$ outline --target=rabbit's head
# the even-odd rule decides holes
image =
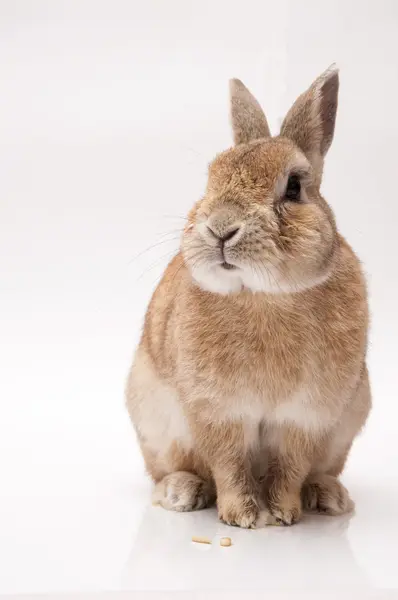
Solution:
[[[182,239],[182,249],[185,262],[197,284],[203,289],[221,294],[236,293],[243,289],[273,293],[286,293],[300,291],[318,284],[327,278],[331,270],[337,245],[337,236],[333,213],[319,192],[324,158],[332,142],[336,115],[339,80],[337,69],[331,68],[316,80],[308,90],[298,98],[283,122],[279,136],[271,137],[266,118],[259,104],[244,85],[237,79],[231,81],[231,112],[235,146],[217,156],[210,166],[207,189],[204,197],[192,209]]]

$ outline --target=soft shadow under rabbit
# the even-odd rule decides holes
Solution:
[[[185,511],[203,508],[216,500],[220,519],[227,523],[253,528],[265,503],[272,516],[287,525],[299,521],[303,508],[335,515],[349,511],[353,505],[339,478],[353,441],[365,422],[371,405],[366,360],[368,314],[365,281],[356,255],[338,232],[332,211],[320,193],[324,158],[333,139],[339,82],[337,69],[330,68],[292,106],[277,137],[271,137],[265,115],[256,100],[238,79],[231,82],[232,121],[235,146],[217,156],[210,166],[206,193],[190,211],[178,255],[171,261],[150,302],[141,339],[127,383],[127,406],[136,430],[148,472],[155,482],[154,499],[168,510]]]

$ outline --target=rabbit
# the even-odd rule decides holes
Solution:
[[[209,167],[206,193],[189,212],[178,254],[171,260],[149,304],[141,338],[126,385],[126,401],[148,472],[154,481],[153,501],[166,509],[180,512],[206,508],[216,501],[220,521],[249,529],[257,526],[264,508],[280,524],[291,525],[299,521],[304,510],[340,515],[353,509],[353,502],[339,478],[353,442],[365,424],[372,402],[366,363],[368,316],[366,283],[358,258],[337,229],[333,212],[320,193],[324,159],[333,139],[338,100],[339,72],[332,65],[297,99],[282,123],[279,136],[272,137],[262,107],[238,78],[230,81],[233,147],[217,155]]]

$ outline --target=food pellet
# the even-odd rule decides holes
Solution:
[[[211,544],[211,540],[209,538],[198,536],[193,536],[192,538],[192,542],[203,544]]]
[[[231,546],[232,545],[232,541],[231,538],[227,537],[224,537],[220,539],[220,546],[227,547]]]

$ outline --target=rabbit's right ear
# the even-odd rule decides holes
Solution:
[[[239,79],[230,79],[230,86],[231,110],[231,117],[234,141],[236,145],[249,142],[261,138],[270,137],[270,132],[265,115],[261,107],[255,98]]]

